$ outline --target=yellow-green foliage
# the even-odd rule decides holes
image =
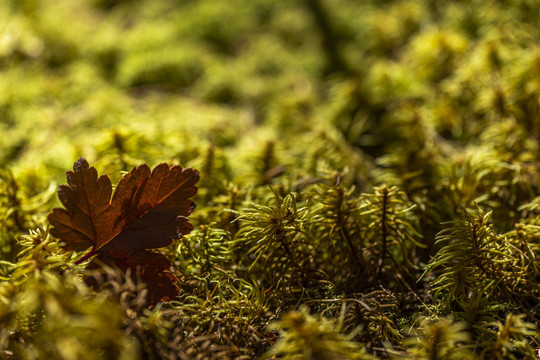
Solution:
[[[536,0],[439,1],[425,0],[288,0],[216,0],[2,0],[0,10],[0,359],[250,359],[254,358],[329,359],[409,358],[414,359],[534,359],[539,348],[540,242],[540,3]],[[75,161],[82,156],[115,183],[134,166],[166,162],[200,170],[196,208],[190,218],[195,230],[161,251],[171,262],[181,295],[173,301],[146,309],[144,285],[135,277],[111,268],[89,271],[74,263],[84,254],[66,252],[50,233],[46,215],[59,203],[55,191]]]

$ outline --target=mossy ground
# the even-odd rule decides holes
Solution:
[[[123,0],[4,0],[0,6],[0,357],[8,359],[209,359],[232,358],[335,359],[405,358],[416,359],[534,359],[539,345],[540,245],[540,3],[535,0],[444,1],[246,0],[221,1]],[[48,231],[47,214],[59,203],[55,190],[80,155],[115,182],[135,165],[166,162],[199,169],[202,175],[192,220],[195,230],[166,249],[182,293],[178,300],[149,309],[144,307],[145,290],[134,278],[110,268],[94,274],[73,263],[83,254],[66,253]],[[96,286],[89,288],[82,279],[91,277]]]

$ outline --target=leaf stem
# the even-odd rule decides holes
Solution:
[[[91,257],[96,254],[96,251],[94,246],[88,253],[74,263],[77,265],[78,265],[87,260]]]

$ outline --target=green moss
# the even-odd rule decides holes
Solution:
[[[539,347],[540,245],[540,87],[539,14],[537,1],[386,1],[302,0],[282,2],[236,0],[226,4],[213,0],[192,1],[58,0],[52,4],[30,0],[6,0],[0,8],[0,96],[0,359],[217,359],[286,358],[303,359],[426,358],[533,359]],[[144,162],[151,166],[164,162],[197,168],[202,175],[191,218],[196,230],[161,251],[170,259],[181,293],[179,299],[146,309],[144,285],[116,270],[89,271],[74,264],[81,254],[66,253],[48,231],[46,216],[59,202],[54,192],[75,160],[82,155],[116,183],[124,172]]]

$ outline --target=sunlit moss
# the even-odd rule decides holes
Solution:
[[[13,359],[248,359],[266,357],[305,359],[314,358],[477,358],[494,359],[533,358],[539,346],[540,213],[540,66],[538,1],[530,0],[449,1],[345,0],[250,1],[94,0],[4,0],[0,8],[0,88],[0,358]],[[82,155],[116,182],[124,172],[144,162],[152,167],[163,162],[197,168],[202,175],[191,220],[196,230],[161,251],[169,258],[181,292],[176,300],[145,309],[145,284],[109,268],[97,273],[80,268],[49,233],[46,215],[59,201],[54,193],[75,160]]]

